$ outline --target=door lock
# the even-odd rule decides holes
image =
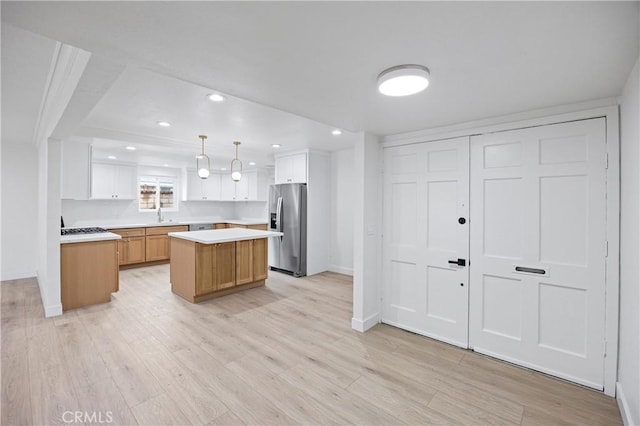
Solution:
[[[460,217],[458,220],[459,225],[460,224],[464,224],[466,223],[466,219],[464,217]]]
[[[459,266],[466,266],[466,259],[463,259],[459,258],[456,260],[449,260],[448,262],[449,264],[453,264]]]

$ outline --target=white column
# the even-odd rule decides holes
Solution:
[[[353,261],[354,265],[353,286],[353,309],[352,328],[363,333],[380,321],[380,281],[381,238],[380,234],[381,224],[381,157],[379,140],[376,136],[361,132],[358,136],[354,148],[354,248]]]

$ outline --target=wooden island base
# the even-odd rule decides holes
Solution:
[[[189,302],[194,303],[209,299],[223,296],[248,289],[264,285],[268,274],[267,259],[267,238],[209,244],[205,244],[178,238],[170,238],[171,244],[170,277],[172,291]]]

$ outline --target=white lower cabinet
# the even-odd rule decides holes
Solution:
[[[132,165],[97,163],[92,163],[91,186],[91,199],[119,199],[132,200],[137,198],[137,167]]]

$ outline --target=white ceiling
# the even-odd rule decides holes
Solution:
[[[336,138],[326,132],[336,128],[386,135],[618,95],[639,53],[639,2],[2,2],[2,21],[87,50],[95,56],[128,66],[82,123],[77,133],[109,140],[129,138],[161,146],[198,144],[197,133],[207,133],[212,147],[222,150],[232,148],[231,140],[242,140],[241,153],[268,158],[272,152],[268,145],[279,139],[287,149],[308,146],[332,150],[352,144],[353,133]],[[433,81],[427,90],[409,98],[389,98],[376,93],[375,78],[384,68],[403,63],[418,63],[430,67]],[[212,104],[203,97],[213,89],[231,95],[225,104]],[[155,126],[157,120],[168,120],[175,125],[167,129]],[[3,87],[5,39],[3,30]]]

